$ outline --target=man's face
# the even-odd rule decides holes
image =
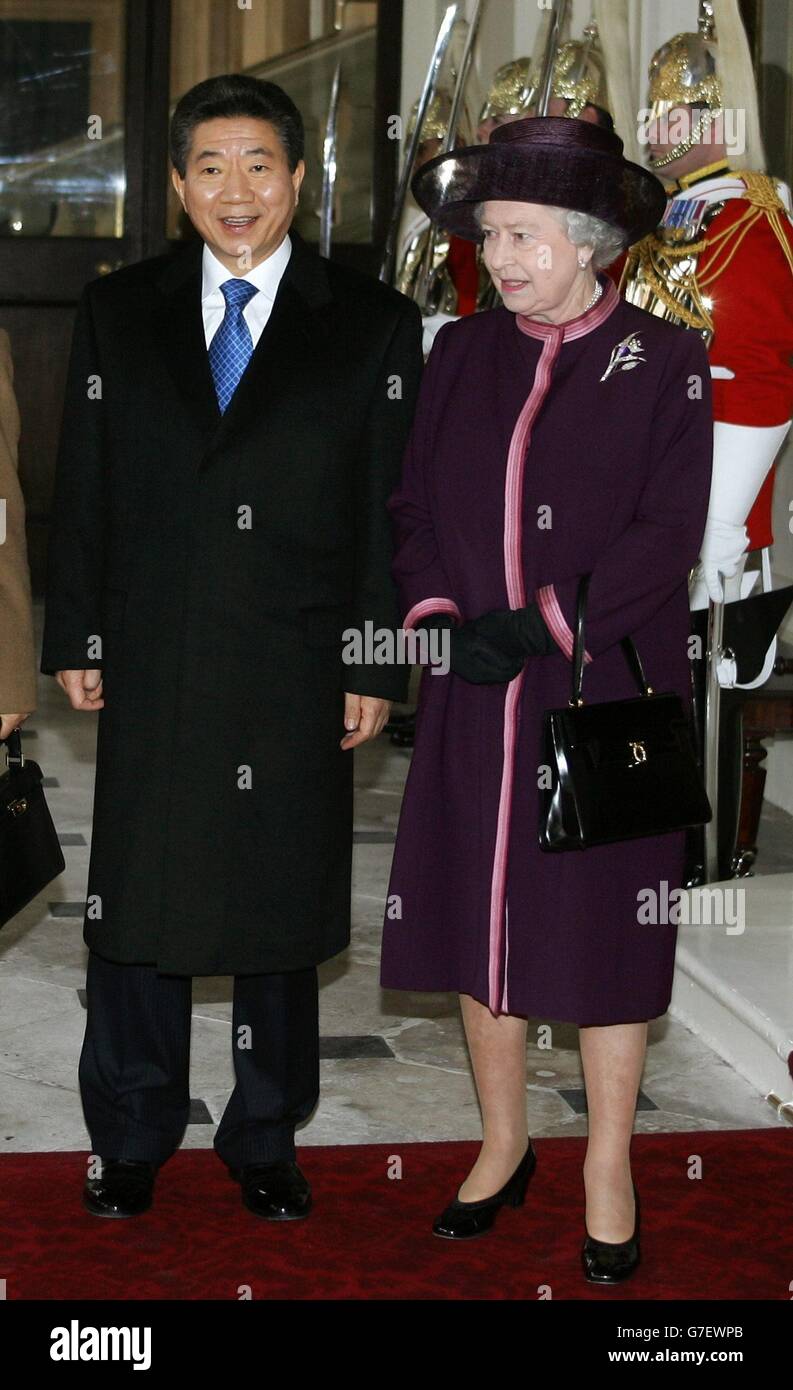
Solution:
[[[678,105],[670,108],[664,117],[656,117],[650,120],[646,128],[651,170],[657,160],[674,153],[676,149],[688,140],[702,118],[702,110],[688,105]],[[701,140],[665,165],[658,172],[664,180],[673,181],[724,158],[726,153],[718,126],[713,126],[703,136]]]
[[[492,116],[479,124],[477,135],[477,143],[482,144],[488,143],[494,129],[501,125],[536,115],[536,109],[532,108],[530,111],[498,117]],[[551,97],[549,100],[547,116],[562,117],[566,116],[570,103],[567,98]],[[598,112],[594,106],[588,105],[582,109],[579,119],[595,124],[599,124],[600,118]]]
[[[554,117],[566,117],[571,103],[567,98],[553,96],[549,99],[547,115]],[[589,104],[583,107],[578,119],[594,124],[599,124],[600,118],[597,110],[593,105]]]
[[[498,127],[519,120],[525,119],[529,113],[524,111],[517,114],[508,114],[500,116],[490,116],[478,125],[476,144],[487,144],[494,130]]]
[[[226,268],[239,275],[266,259],[280,245],[292,221],[306,166],[301,159],[294,172],[290,171],[286,152],[277,132],[270,122],[250,117],[223,117],[198,124],[194,131],[184,179],[173,169],[172,182],[191,222],[210,249]]]

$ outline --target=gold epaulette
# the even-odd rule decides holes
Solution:
[[[749,170],[734,171],[734,176],[741,179],[747,188],[746,200],[756,206],[769,211],[777,210],[786,211],[785,206],[779,195],[774,179],[767,174]]]
[[[748,233],[762,217],[766,218],[779,243],[793,275],[793,249],[784,231],[781,219],[788,216],[785,206],[780,197],[773,179],[765,174],[749,170],[734,171],[734,175],[742,180],[746,188],[746,193],[743,199],[748,205],[742,216],[721,231],[708,238],[706,243],[708,251],[712,253],[707,272],[699,277],[700,290],[706,290],[715,282],[728,266]]]

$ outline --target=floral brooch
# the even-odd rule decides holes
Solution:
[[[604,381],[615,371],[626,371],[631,370],[646,360],[643,354],[643,350],[640,339],[637,334],[631,334],[613,348],[608,366],[599,381]]]

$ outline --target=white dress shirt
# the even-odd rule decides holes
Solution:
[[[243,312],[255,348],[270,315],[277,290],[293,249],[288,233],[276,250],[261,263],[242,277],[235,277],[214,255],[205,243],[203,250],[202,273],[202,311],[207,349],[225,314],[227,304],[219,286],[230,279],[241,278],[254,284],[259,292],[251,297]]]

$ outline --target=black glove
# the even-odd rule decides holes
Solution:
[[[417,625],[417,629],[436,630],[449,628],[449,661],[451,672],[472,683],[508,683],[519,673],[526,661],[523,655],[506,655],[500,647],[480,636],[476,629],[478,620],[469,621],[457,626],[449,614],[432,614]]]
[[[478,634],[501,649],[505,655],[526,657],[558,652],[559,648],[548,630],[537,603],[533,603],[521,609],[489,612],[476,619],[474,625]]]
[[[526,658],[522,653],[508,653],[499,645],[490,641],[477,630],[477,619],[453,629],[450,634],[450,666],[453,673],[472,683],[507,683],[514,679],[523,668]]]
[[[536,603],[520,610],[494,611],[456,627],[448,614],[429,615],[418,627],[428,629],[450,628],[450,667],[453,672],[473,684],[508,683],[520,673],[528,656],[559,650],[543,621]]]

